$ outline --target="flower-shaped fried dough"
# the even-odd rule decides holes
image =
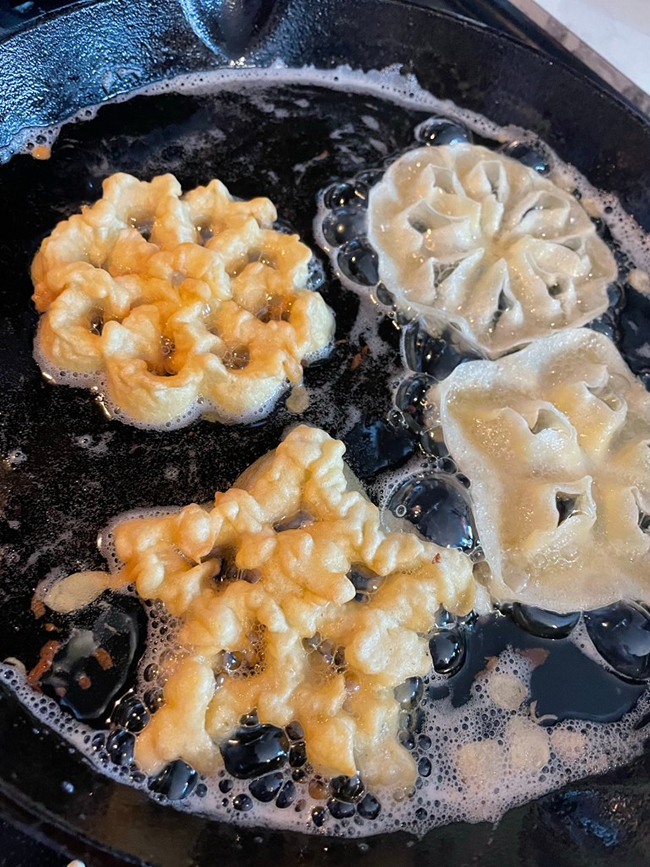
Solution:
[[[574,197],[532,169],[481,146],[458,144],[417,149],[405,154],[390,166],[381,182],[371,190],[369,202],[369,238],[378,253],[380,278],[395,296],[398,303],[417,310],[434,330],[450,323],[488,357],[495,357],[558,329],[583,325],[600,314],[608,307],[607,287],[618,275],[614,259],[606,244],[598,236],[592,221]]]
[[[606,337],[589,329],[575,329],[540,340],[519,353],[497,361],[475,361],[462,365],[437,387],[444,437],[455,460],[470,480],[479,537],[493,575],[492,592],[500,599],[514,599],[548,609],[564,611],[593,608],[625,597],[650,602],[650,396],[624,363],[614,344]]]
[[[147,183],[122,173],[106,179],[101,200],[59,224],[43,243],[33,263],[34,301],[42,314],[36,357],[49,368],[76,375],[76,383],[102,378],[108,400],[127,421],[156,425],[187,422],[200,413],[212,413],[224,421],[239,421],[267,411],[287,384],[302,381],[302,362],[326,350],[333,333],[333,315],[319,294],[306,289],[310,251],[296,237],[272,230],[277,211],[267,198],[236,202],[217,179],[182,196],[180,185],[172,175],[159,176]]]
[[[229,491],[216,494],[212,507],[191,505],[172,515],[126,519],[115,526],[116,553],[125,566],[114,580],[117,585],[133,582],[140,597],[161,600],[182,623],[178,641],[183,651],[164,688],[165,703],[136,741],[136,760],[149,773],[179,756],[207,774],[223,764],[219,746],[237,726],[241,716],[255,708],[261,722],[284,726],[297,718],[304,728],[308,758],[318,772],[329,775],[362,773],[371,784],[411,785],[416,777],[412,756],[397,740],[399,709],[393,688],[410,677],[426,675],[431,666],[426,633],[432,629],[440,605],[460,614],[472,609],[475,588],[469,558],[457,551],[442,549],[407,532],[384,532],[378,509],[356,488],[343,461],[344,445],[318,429],[300,426],[292,430],[278,448],[252,466]],[[355,575],[362,576],[368,593],[358,602]]]

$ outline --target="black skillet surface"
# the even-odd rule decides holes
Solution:
[[[19,156],[0,170],[0,191],[11,220],[0,237],[0,258],[5,276],[0,292],[1,450],[3,457],[20,448],[27,460],[3,472],[3,494],[0,659],[11,653],[33,663],[44,636],[27,607],[34,584],[53,567],[70,571],[102,565],[93,545],[98,528],[123,508],[204,499],[274,444],[292,417],[281,405],[263,427],[236,430],[201,423],[183,431],[155,435],[104,420],[86,392],[48,387],[29,355],[35,319],[29,300],[28,265],[41,237],[64,215],[97,196],[100,178],[119,168],[145,176],[172,169],[187,188],[218,174],[238,196],[266,193],[309,244],[315,192],[332,178],[356,172],[355,156],[371,165],[383,156],[353,122],[360,112],[375,114],[389,152],[408,144],[419,115],[357,96],[311,91],[308,108],[298,109],[287,90],[273,94],[274,103],[292,109],[282,120],[241,96],[140,98],[103,109],[96,120],[64,130],[48,163]],[[7,41],[0,49],[0,147],[20,128],[61,119],[73,111],[140,84],[182,72],[222,66],[232,55],[262,66],[281,56],[290,65],[350,63],[363,69],[403,62],[429,90],[500,121],[534,129],[599,187],[614,190],[646,229],[650,228],[650,132],[637,116],[589,83],[509,39],[452,18],[392,2],[290,2],[250,4],[257,13],[233,19],[233,4],[213,4],[219,17],[202,16],[199,0],[184,0],[182,6],[109,0],[69,11]],[[559,867],[566,865],[647,864],[650,857],[649,769],[647,760],[510,812],[498,826],[453,826],[436,830],[419,842],[402,834],[367,839],[364,844],[266,831],[245,833],[155,804],[143,794],[97,774],[53,734],[36,724],[4,690],[0,695],[0,787],[4,795],[53,828],[56,839],[78,839],[156,865],[299,863],[312,864],[421,864]],[[397,333],[389,321],[381,330],[383,347],[353,372],[349,365],[358,347],[342,343],[328,362],[308,372],[308,384],[331,382],[332,413],[324,427],[337,436],[349,433],[349,406],[380,415],[391,406],[383,362],[397,353]],[[324,291],[338,313],[338,337],[345,339],[358,302],[329,278]],[[638,297],[630,296],[627,323],[649,317]],[[215,125],[227,133],[205,142],[205,132]],[[316,405],[305,419],[323,423]],[[88,434],[95,452],[78,444]],[[352,121],[352,132],[330,138]],[[303,170],[305,163],[327,150],[327,154]]]

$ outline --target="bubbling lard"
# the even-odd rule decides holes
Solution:
[[[514,600],[557,611],[587,610],[630,597],[650,604],[650,395],[627,367],[613,343],[603,335],[586,328],[566,331],[537,341],[520,352],[498,361],[474,361],[461,365],[432,391],[431,398],[438,401],[443,434],[455,461],[470,481],[478,532],[492,575],[490,590],[498,600]]]
[[[370,785],[407,787],[416,781],[416,763],[398,739],[400,704],[393,690],[409,678],[426,676],[432,666],[426,635],[435,627],[438,608],[463,615],[487,600],[474,582],[469,558],[458,551],[443,549],[408,532],[384,532],[378,508],[368,500],[343,461],[344,445],[318,429],[299,425],[275,449],[248,469],[229,491],[216,494],[213,506],[188,505],[177,513],[125,519],[114,526],[115,553],[124,567],[103,583],[93,571],[88,578],[100,589],[133,583],[142,599],[159,599],[180,623],[179,653],[163,690],[164,704],[136,740],[136,761],[148,774],[179,758],[206,774],[213,774],[223,763],[220,746],[236,728],[241,717],[255,708],[260,722],[283,727],[297,719],[304,731],[308,759],[316,772],[328,776],[361,774]],[[67,596],[59,584],[53,602]],[[80,573],[63,580],[79,586]],[[52,605],[52,590],[45,601]]]
[[[418,311],[435,334],[442,326],[453,325],[470,344],[489,357],[496,357],[560,329],[584,325],[608,308],[608,285],[616,279],[617,269],[612,253],[597,234],[593,222],[576,198],[519,161],[484,147],[464,143],[412,149],[395,161],[369,195],[368,238],[378,254],[379,277],[401,306]]]
[[[218,179],[184,194],[173,174],[161,175],[148,182],[118,172],[105,180],[101,199],[57,226],[39,249],[32,266],[35,305],[42,315],[35,353],[41,367],[58,381],[93,386],[102,381],[108,403],[125,422],[156,427],[185,424],[200,414],[211,414],[226,422],[245,421],[268,412],[288,382],[297,386],[302,380],[302,362],[323,354],[332,340],[334,316],[319,293],[307,289],[311,252],[296,236],[273,230],[277,210],[266,197],[238,202]]]

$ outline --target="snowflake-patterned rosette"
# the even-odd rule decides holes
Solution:
[[[614,344],[605,336],[585,328],[553,335],[499,361],[474,361],[461,365],[433,390],[432,399],[439,400],[443,432],[455,461],[470,480],[479,537],[493,575],[491,590],[495,596],[560,611],[590,609],[628,597],[650,603],[650,396],[624,363]]]
[[[496,357],[560,329],[583,325],[601,314],[608,306],[607,287],[618,276],[614,258],[582,206],[571,194],[514,159],[481,146],[458,144],[411,150],[395,161],[369,195],[368,236],[379,257],[379,276],[399,305],[419,312],[433,332],[450,324],[487,357]]]

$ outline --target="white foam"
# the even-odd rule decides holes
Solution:
[[[359,825],[329,816],[321,832],[354,837],[402,829],[408,830],[421,837],[429,828],[457,821],[497,821],[505,811],[580,778],[629,762],[642,753],[645,735],[633,727],[650,706],[647,694],[635,710],[618,722],[604,723],[570,720],[542,726],[527,698],[534,662],[508,647],[471,685],[469,702],[456,708],[448,697],[424,704],[425,720],[420,737],[429,737],[432,746],[420,751],[422,776],[412,792],[380,790],[374,792],[383,806],[379,818]],[[250,795],[247,781],[232,779],[233,787],[225,800],[218,784],[227,774],[221,772],[203,782],[208,791],[203,798],[194,796],[173,806],[246,826],[261,825],[318,832],[309,821],[311,809],[325,804],[309,796],[308,781],[297,785],[296,803],[302,802],[302,810],[284,810],[257,802],[249,813],[236,812],[231,803],[238,794]],[[0,665],[0,675],[38,719],[56,730],[100,770],[115,779],[145,789],[147,784],[130,770],[105,763],[91,742],[93,731],[65,714],[54,701],[28,688],[20,664],[7,661]],[[149,619],[148,646],[140,665],[135,694],[164,685],[164,660],[174,656],[177,625],[158,602],[146,607]],[[430,687],[444,685],[443,676],[431,675]],[[584,641],[584,629],[576,635],[575,643],[580,646]],[[150,665],[157,665],[159,674],[151,673]]]

